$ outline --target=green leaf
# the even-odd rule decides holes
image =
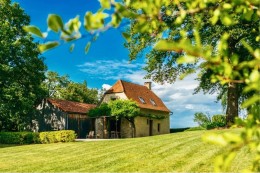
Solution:
[[[53,48],[57,47],[59,44],[59,42],[48,42],[44,44],[40,44],[38,47],[39,51],[42,53]]]
[[[112,13],[111,19],[112,17],[111,22],[112,26],[114,27],[118,27],[122,19],[121,17],[118,13],[114,13],[113,15]]]
[[[48,25],[49,28],[55,32],[59,32],[59,30],[63,29],[63,22],[60,16],[59,16],[55,14],[49,14],[47,21]]]
[[[85,53],[87,54],[89,50],[91,43],[92,42],[88,42],[85,48]]]
[[[256,82],[260,80],[260,75],[258,70],[253,70],[252,73],[251,72],[249,79],[250,77],[250,81],[255,82]]]
[[[74,50],[75,44],[71,44],[70,48],[70,52],[72,52]]]
[[[131,37],[130,34],[129,34],[125,32],[122,33],[122,34],[124,38],[125,38],[127,42],[130,42],[131,41]]]
[[[87,31],[91,30],[91,19],[92,13],[90,12],[86,12],[86,13],[84,17],[84,26]]]
[[[111,7],[110,0],[99,0],[102,8],[106,9],[110,9]]]
[[[196,58],[193,56],[192,56],[187,55],[183,56],[177,59],[177,63],[179,64],[190,63],[195,63],[196,62]]]
[[[253,10],[250,10],[248,11],[243,15],[246,20],[249,21],[250,21],[254,12]]]
[[[210,20],[213,25],[215,25],[217,22],[219,18],[220,12],[220,10],[218,9],[216,9],[213,14],[213,16]]]
[[[174,42],[165,40],[162,40],[158,41],[154,48],[158,50],[166,51],[173,50],[171,51],[175,50],[175,48],[176,44]]]
[[[229,26],[233,24],[232,19],[228,14],[224,14],[221,16],[221,20],[224,25]]]
[[[31,33],[39,37],[44,38],[43,34],[42,33],[38,27],[34,26],[24,26],[23,29],[27,32]]]
[[[245,101],[242,105],[243,108],[246,108],[254,104],[255,103],[260,101],[260,96],[259,95],[255,95],[251,97]]]

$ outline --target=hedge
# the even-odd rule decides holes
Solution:
[[[32,144],[39,143],[39,133],[29,132],[0,132],[0,143],[3,144]]]
[[[170,133],[173,133],[182,132],[190,128],[188,127],[184,128],[174,128],[170,129]]]
[[[75,140],[76,136],[75,132],[72,130],[63,130],[59,131],[44,132],[40,132],[39,139],[40,137],[40,142],[43,143],[49,143],[66,142],[73,142]]]
[[[63,130],[59,131],[53,131],[36,133],[34,132],[0,132],[0,144],[31,144],[44,143],[42,144],[48,143],[67,142],[72,142],[75,140],[76,136],[75,132],[72,130]]]

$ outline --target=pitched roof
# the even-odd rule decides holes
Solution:
[[[89,104],[77,102],[69,101],[65,100],[53,99],[48,98],[47,101],[51,103],[53,105],[57,107],[63,111],[69,113],[74,113],[85,114],[91,109],[96,107],[96,105],[94,104]]]
[[[137,103],[140,108],[149,109],[167,112],[170,112],[170,110],[166,107],[162,101],[154,92],[150,90],[145,86],[132,83],[121,80],[118,80],[110,89],[105,92],[105,94],[118,93],[122,93],[123,91],[126,95],[128,99],[132,99],[133,100]],[[142,99],[146,102],[144,103],[142,103],[141,98]],[[156,105],[153,104],[155,103]]]

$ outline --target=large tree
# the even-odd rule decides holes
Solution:
[[[45,93],[41,86],[41,84],[44,79],[45,66],[43,62],[43,58],[39,58],[40,54],[37,48],[37,44],[33,42],[33,38],[23,30],[23,26],[28,25],[30,21],[29,16],[24,13],[24,12],[16,2],[12,4],[10,0],[0,0],[0,73],[0,130],[11,131],[25,130],[29,126],[35,111],[35,105],[44,97]]]
[[[133,60],[141,56],[145,55],[146,59],[146,67],[144,68],[147,72],[146,78],[152,78],[154,81],[162,83],[167,82],[171,83],[175,82],[177,78],[181,78],[187,74],[198,71],[200,71],[198,78],[200,85],[196,88],[195,93],[196,93],[202,90],[206,93],[211,93],[218,92],[219,95],[217,99],[225,98],[227,121],[229,124],[233,124],[236,116],[238,116],[239,105],[240,103],[254,93],[247,94],[241,93],[246,85],[240,82],[230,82],[221,85],[220,82],[212,83],[212,79],[211,77],[215,72],[206,66],[206,62],[197,61],[190,64],[179,64],[178,59],[189,52],[182,51],[162,51],[154,49],[155,43],[162,38],[156,34],[163,33],[165,38],[168,40],[173,40],[177,41],[182,37],[180,31],[186,31],[189,39],[190,39],[193,45],[198,44],[194,34],[194,27],[197,21],[193,16],[193,14],[187,14],[181,25],[174,25],[176,18],[166,15],[167,10],[178,12],[177,6],[170,6],[166,8],[162,5],[161,12],[161,21],[166,25],[168,30],[166,32],[164,27],[151,28],[149,32],[140,32],[135,28],[138,24],[136,20],[132,20],[131,24],[128,30],[128,34],[131,35],[131,40],[124,45],[130,50],[130,59]],[[232,14],[238,24],[230,26],[225,25],[219,21],[215,25],[211,25],[211,15],[207,9],[201,12],[204,17],[199,30],[198,31],[201,37],[200,41],[204,47],[213,46],[213,50],[212,54],[218,54],[217,48],[222,37],[225,32],[231,33],[228,42],[228,61],[232,64],[231,68],[235,68],[235,66],[241,62],[246,61],[253,60],[254,57],[248,53],[247,49],[241,44],[241,40],[246,40],[255,50],[258,45],[255,39],[259,33],[254,30],[260,22],[253,15],[255,21],[249,22],[243,16]],[[217,8],[225,3],[221,2],[211,6],[211,8]],[[179,4],[183,9],[187,8],[185,3]],[[225,73],[219,74],[219,78],[225,78]],[[239,77],[233,77],[234,81]],[[240,58],[236,57],[240,54]],[[197,57],[198,60],[201,57]]]

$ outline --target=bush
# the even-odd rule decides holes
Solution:
[[[218,115],[213,115],[212,118],[212,122],[206,124],[206,129],[212,129],[220,127],[225,127],[226,125],[226,117],[224,115],[220,115],[216,114]]]
[[[40,142],[43,143],[49,143],[66,142],[73,142],[75,140],[76,136],[75,132],[72,130],[63,130],[59,131],[45,132],[40,132],[39,138],[40,136]]]
[[[210,122],[212,123],[208,123],[206,126],[207,131],[208,130],[220,127],[225,127],[226,125],[226,123],[220,122]]]
[[[212,117],[212,122],[218,122],[216,123],[226,124],[226,119],[225,115],[221,115],[218,114],[214,115]]]
[[[0,132],[0,143],[3,144],[34,144],[39,143],[39,133],[31,132]]]
[[[27,144],[48,143],[67,142],[71,142],[75,140],[76,136],[75,132],[72,130],[64,130],[60,131],[42,132],[39,133],[31,132],[0,132],[0,144]]]

